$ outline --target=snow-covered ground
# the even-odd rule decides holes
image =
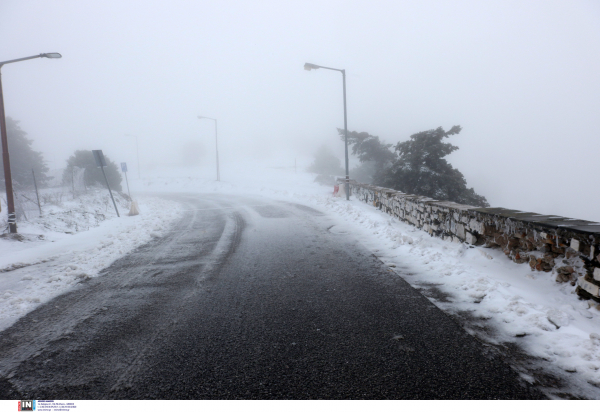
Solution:
[[[39,218],[39,213],[27,213],[28,221],[18,222],[18,236],[0,236],[0,331],[12,325],[18,318],[34,309],[39,305],[67,291],[85,279],[98,276],[99,272],[120,257],[168,230],[170,222],[180,216],[181,208],[177,203],[154,197],[143,197],[137,200],[141,214],[128,217],[130,202],[115,193],[115,199],[121,218],[117,218],[115,210],[107,191],[99,189],[80,194],[74,200],[71,192],[54,189],[45,191],[45,195],[51,194],[52,201],[43,205],[43,216]],[[0,217],[4,229],[6,222],[6,207],[3,207]]]
[[[316,208],[331,216],[337,223],[333,230],[356,237],[395,273],[423,292],[439,307],[459,320],[476,336],[500,348],[517,346],[540,360],[529,367],[542,366],[571,382],[570,393],[589,398],[600,399],[600,311],[594,302],[579,300],[572,285],[555,283],[555,274],[531,271],[528,265],[518,265],[509,260],[499,251],[443,241],[396,220],[365,203],[331,196],[332,188],[314,183],[314,175],[302,172],[294,173],[293,168],[273,168],[247,165],[227,172],[220,183],[193,169],[171,169],[148,174],[139,180],[131,179],[132,193],[146,193],[145,197],[140,197],[140,208],[142,212],[139,216],[107,219],[94,228],[71,235],[50,231],[43,232],[45,241],[16,242],[0,238],[0,328],[5,328],[21,315],[76,284],[79,279],[94,275],[120,256],[168,229],[169,221],[180,216],[181,210],[176,204],[147,194],[173,192],[198,193],[248,194],[278,200],[292,201]],[[22,224],[19,231],[33,236],[41,233],[40,226]],[[44,269],[25,274],[10,269],[21,264]],[[541,377],[523,370],[521,375],[532,381]]]

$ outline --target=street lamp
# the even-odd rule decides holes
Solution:
[[[304,68],[307,71],[319,69],[320,68],[337,71],[341,72],[343,77],[343,92],[344,114],[345,146],[345,174],[346,172],[345,185],[346,199],[349,200],[350,193],[349,186],[349,172],[348,149],[348,139],[347,120],[346,97],[346,77],[345,70],[321,66],[309,63],[305,63]]]
[[[136,135],[126,134],[124,136],[135,137],[136,141],[136,145],[137,161],[138,174],[138,178],[141,178],[140,166],[139,157],[139,153],[138,138]]]
[[[44,53],[37,55],[23,58],[0,62],[0,130],[2,150],[3,160],[4,176],[6,188],[7,202],[8,223],[10,233],[17,233],[16,215],[15,211],[14,198],[10,165],[6,124],[1,77],[1,69],[3,65],[42,57],[55,59],[63,57],[58,53]]]
[[[217,181],[220,181],[219,163],[218,146],[217,124],[217,119],[201,116],[197,116],[199,120],[200,119],[206,119],[213,120],[215,123],[215,137],[216,157],[217,178]]]

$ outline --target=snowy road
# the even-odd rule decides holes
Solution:
[[[81,286],[38,307],[0,334],[0,398],[67,399],[135,398],[184,399],[474,399],[527,399],[544,397],[521,379],[504,361],[460,328],[458,324],[397,276],[326,215],[302,205],[250,197],[214,195],[171,195],[185,206],[184,216],[167,235],[154,240],[106,268],[102,276],[85,281]]]

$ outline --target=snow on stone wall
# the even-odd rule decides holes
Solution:
[[[440,201],[423,196],[407,194],[394,190],[350,181],[351,191],[358,198],[401,220],[444,240],[491,248],[501,248],[506,256],[518,264],[527,264],[534,270],[556,273],[556,282],[571,282],[581,297],[600,301],[600,223],[557,216],[551,216],[502,208],[481,208],[444,201]]]

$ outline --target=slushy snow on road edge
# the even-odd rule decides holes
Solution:
[[[86,279],[98,276],[99,272],[121,257],[154,238],[161,236],[172,227],[172,223],[182,215],[182,206],[178,203],[154,197],[139,198],[138,203],[141,213],[136,216],[127,216],[129,203],[116,196],[121,217],[117,218],[112,203],[105,207],[108,194],[102,191],[86,194],[75,200],[63,202],[60,207],[55,206],[44,211],[44,216],[19,224],[19,241],[8,237],[0,239],[0,330],[4,330],[21,317],[38,306],[67,291]]]

